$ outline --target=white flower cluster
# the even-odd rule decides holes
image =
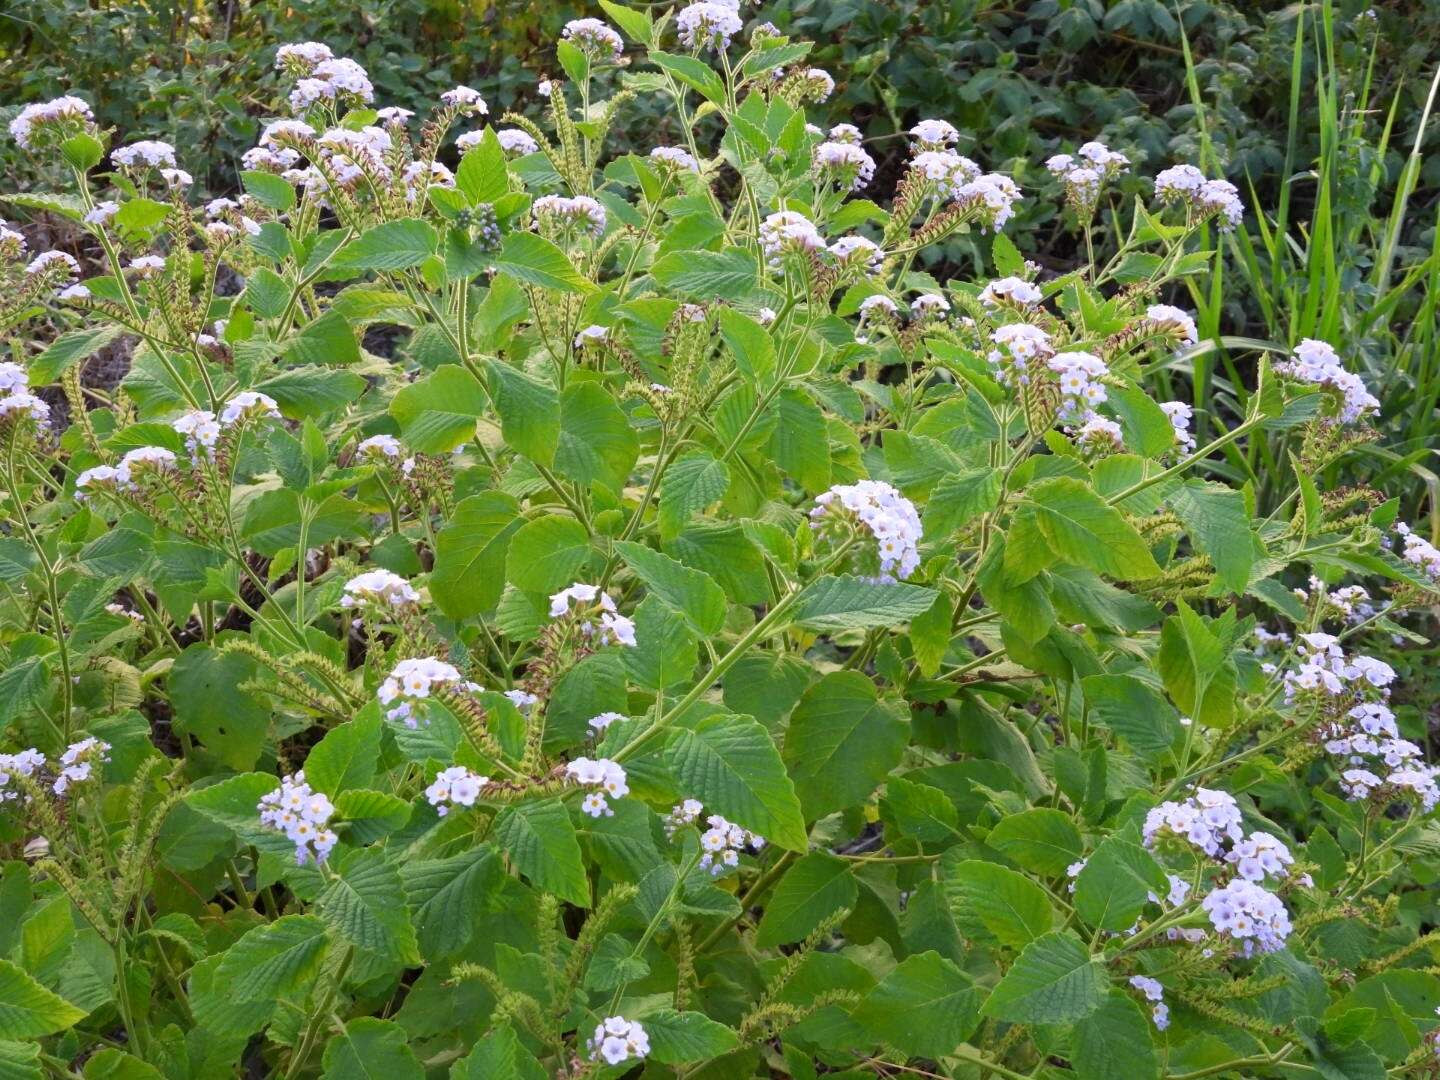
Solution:
[[[600,1058],[610,1065],[618,1065],[632,1058],[640,1060],[650,1053],[649,1038],[642,1025],[619,1016],[607,1017],[602,1023],[597,1025],[588,1045],[592,1058]]]
[[[1415,532],[1406,524],[1402,522],[1394,526],[1399,538],[1398,543],[1402,546],[1401,559],[1421,569],[1432,579],[1440,580],[1440,550]]]
[[[1164,304],[1148,306],[1146,313],[1146,320],[1153,329],[1173,337],[1179,345],[1190,346],[1198,343],[1198,329],[1192,316],[1181,308]]]
[[[1032,283],[1022,278],[1010,276],[990,281],[979,294],[979,300],[987,309],[994,310],[1006,305],[1024,309],[1039,304],[1043,297],[1042,291]]]
[[[361,440],[356,447],[356,456],[374,461],[381,461],[388,459],[399,462],[402,473],[408,476],[415,468],[415,457],[402,457],[404,450],[403,445],[395,436],[381,433]]]
[[[68,746],[59,759],[60,768],[51,787],[57,796],[64,796],[71,785],[83,782],[91,778],[94,764],[107,762],[110,745],[93,737],[88,737]]]
[[[1123,433],[1119,424],[1097,413],[1089,412],[1075,432],[1076,443],[1084,451],[1090,454],[1101,455],[1123,451]]]
[[[942,151],[958,142],[960,137],[958,130],[949,122],[938,119],[923,119],[913,126],[908,133],[915,141],[914,148],[916,152],[929,152]]]
[[[42,427],[48,425],[50,417],[50,407],[41,399],[25,390],[0,397],[0,424],[13,417],[30,419]]]
[[[488,114],[488,105],[479,92],[468,86],[462,85],[457,86],[440,94],[440,102],[447,108],[458,109],[463,115],[483,115]]]
[[[828,175],[838,186],[858,191],[868,185],[873,178],[876,166],[872,157],[859,145],[847,142],[825,141],[815,147],[812,154],[812,164],[816,172]]]
[[[603,343],[608,339],[609,331],[607,327],[596,324],[592,324],[581,329],[576,335],[573,341],[574,348],[580,349],[592,345],[598,345]]]
[[[28,389],[28,375],[25,368],[18,364],[10,361],[0,362],[0,394],[6,394],[14,392],[22,392]]]
[[[880,581],[889,582],[908,577],[919,565],[918,543],[922,532],[922,525],[913,503],[887,482],[863,479],[852,485],[836,485],[815,498],[816,505],[810,512],[812,527],[818,530],[833,521],[848,523],[857,522],[869,532],[876,542]]]
[[[9,787],[10,776],[17,775],[31,777],[46,764],[46,757],[35,748],[30,748],[15,754],[0,754],[0,803],[20,799],[20,791]]]
[[[980,229],[998,232],[1013,217],[1015,205],[1022,199],[1020,189],[1011,178],[1000,174],[988,173],[961,185],[954,193],[954,201],[959,204],[984,208],[986,220],[982,221]]]
[[[806,216],[794,211],[780,211],[766,216],[759,229],[759,241],[770,268],[778,269],[787,254],[804,254],[825,249],[825,241],[814,224]]]
[[[471,689],[479,688],[465,682],[457,668],[447,663],[431,657],[401,659],[377,689],[377,698],[382,705],[391,706],[386,714],[389,719],[402,721],[412,729],[419,726],[413,712],[413,702],[428,698],[436,686],[461,685]]]
[[[399,608],[420,603],[420,595],[405,579],[383,568],[362,573],[352,578],[344,584],[340,605],[344,609],[354,608],[368,603],[381,607]]]
[[[919,149],[911,161],[910,168],[913,174],[936,187],[942,195],[957,198],[965,186],[978,180],[984,173],[974,161],[949,149]]]
[[[356,103],[370,103],[374,97],[373,86],[364,68],[354,61],[346,58],[329,57],[316,63],[303,78],[299,79],[288,97],[292,112],[300,114],[320,102],[331,102],[341,105]]]
[[[78,261],[68,253],[57,250],[48,250],[37,255],[25,266],[25,273],[31,277],[42,278],[58,290],[73,285],[81,271]]]
[[[1394,714],[1388,706],[1379,702],[1363,702],[1348,710],[1347,720],[1331,724],[1324,731],[1324,750],[1337,759],[1336,764],[1342,767],[1341,787],[1349,798],[1359,801],[1369,798],[1378,791],[1389,797],[1413,796],[1427,813],[1440,802],[1440,789],[1436,782],[1440,769],[1424,763],[1422,748],[1412,741],[1400,737]]]
[[[1367,590],[1363,586],[1355,585],[1329,590],[1321,579],[1312,575],[1308,582],[1308,588],[1298,586],[1292,591],[1302,603],[1314,602],[1324,616],[1334,615],[1349,623],[1360,623],[1377,613]]]
[[[1100,141],[1091,141],[1082,145],[1073,156],[1069,154],[1057,154],[1046,160],[1046,169],[1064,184],[1067,200],[1082,217],[1090,215],[1096,205],[1103,184],[1128,171],[1131,163],[1125,154],[1111,150]]]
[[[1378,409],[1380,404],[1377,398],[1369,392],[1360,376],[1346,370],[1333,347],[1322,341],[1306,338],[1295,347],[1291,360],[1275,364],[1275,371],[1312,385],[1335,392],[1340,398],[1339,416],[1343,423],[1353,422]]]
[[[856,235],[842,237],[831,244],[828,250],[843,269],[851,270],[858,269],[867,274],[875,274],[880,270],[885,258],[885,252],[880,246],[867,238]]]
[[[700,837],[701,856],[699,865],[717,877],[738,865],[739,855],[746,847],[758,852],[767,844],[764,838],[747,830],[717,814],[711,814],[706,820],[709,827]],[[681,807],[689,805],[687,800]]]
[[[31,150],[79,131],[93,121],[93,114],[89,105],[82,99],[72,95],[66,95],[47,102],[27,105],[9,122],[8,129],[11,136],[22,149]]]
[[[177,165],[174,146],[166,142],[153,140],[140,140],[122,147],[116,148],[111,154],[111,162],[117,167],[135,169],[168,167],[174,169]]]
[[[1148,811],[1143,828],[1143,839],[1146,847],[1153,847],[1157,839],[1166,834],[1185,840],[1212,858],[1223,858],[1223,846],[1227,840],[1233,845],[1244,841],[1240,810],[1234,798],[1226,792],[1198,787],[1195,794],[1182,801],[1166,801]]]
[[[991,334],[991,341],[994,346],[987,354],[987,360],[995,370],[997,380],[1003,385],[1012,387],[1029,385],[1030,379],[1030,365],[1033,360],[1046,360],[1054,354],[1050,336],[1040,328],[1027,323],[1012,323],[997,327]]]
[[[732,38],[741,31],[743,25],[735,8],[717,0],[700,0],[681,10],[676,17],[676,26],[680,41],[685,47],[696,50],[710,48],[720,51],[727,49]]]
[[[236,395],[226,403],[219,416],[219,422],[222,427],[232,426],[246,420],[261,419],[279,419],[280,415],[277,403],[266,394],[254,391],[245,391]]]
[[[1152,1018],[1157,1030],[1166,1030],[1169,1026],[1169,1008],[1164,1002],[1164,987],[1158,980],[1142,975],[1134,975],[1129,980],[1129,984],[1143,994],[1147,1001],[1153,1003]]]
[[[1163,170],[1155,178],[1156,197],[1163,203],[1184,203],[1199,221],[1215,216],[1220,218],[1219,229],[1229,232],[1241,222],[1244,212],[1244,206],[1234,185],[1222,179],[1207,180],[1199,169],[1186,163]]]
[[[426,800],[436,808],[439,816],[447,816],[451,804],[468,808],[474,805],[485,785],[489,783],[489,778],[476,774],[461,766],[454,766],[440,771],[425,791]]]
[[[544,195],[534,201],[531,210],[537,221],[551,221],[563,229],[577,224],[597,238],[603,235],[606,225],[606,214],[602,205],[596,200],[587,196],[566,197],[555,195]]]
[[[326,794],[313,791],[301,771],[283,777],[279,788],[262,796],[257,806],[261,823],[282,832],[294,844],[297,865],[304,865],[309,861],[324,862],[339,839],[327,826],[335,808]]]
[[[580,785],[600,789],[589,793],[582,800],[582,811],[592,817],[613,816],[614,812],[609,806],[606,797],[621,798],[629,792],[625,770],[617,763],[608,759],[591,759],[587,757],[578,757],[566,764],[565,771],[567,778]]]
[[[1210,893],[1200,902],[1216,932],[1240,942],[1244,956],[1277,951],[1282,948],[1291,931],[1291,923],[1283,902],[1274,894],[1243,878],[1236,879]]]
[[[308,72],[320,63],[333,58],[333,52],[327,44],[316,42],[282,44],[277,50],[275,62],[275,70],[283,70],[288,67],[292,67],[303,72]]]
[[[1102,380],[1109,375],[1108,367],[1100,357],[1086,351],[1067,351],[1050,356],[1047,366],[1058,376],[1061,395],[1060,419],[1066,422],[1085,421],[1092,415],[1094,406],[1104,402],[1107,396]]]
[[[634,623],[628,618],[619,614],[613,599],[597,586],[578,582],[551,596],[549,614],[554,618],[564,617],[569,613],[573,602],[579,617],[579,626],[583,634],[594,637],[599,645],[615,644],[634,647],[636,643]],[[599,613],[598,624],[583,608],[592,604],[598,605]]]
[[[920,321],[932,318],[943,318],[951,309],[949,302],[942,296],[938,294],[922,294],[911,301],[910,307],[912,316],[915,320]]]
[[[537,153],[539,149],[539,145],[533,137],[523,130],[516,128],[497,129],[496,135],[498,143],[507,154],[521,156]]]
[[[82,471],[76,479],[75,496],[77,501],[84,503],[92,490],[104,490],[113,491],[134,489],[137,478],[142,477],[148,472],[161,473],[174,468],[177,460],[175,454],[166,448],[150,446],[137,448],[125,453],[117,466],[95,466]]]
[[[615,712],[604,712],[591,718],[588,722],[588,726],[598,734],[603,733],[612,724],[618,721],[622,721],[626,718],[622,714]]]
[[[687,151],[682,148],[671,146],[656,146],[649,152],[649,158],[663,167],[668,167],[680,171],[699,172],[699,166],[695,158]]]
[[[1224,856],[1224,860],[1234,866],[1237,874],[1246,881],[1263,882],[1270,876],[1280,880],[1286,877],[1294,860],[1287,846],[1280,840],[1268,834],[1252,831],[1247,839],[1233,843],[1231,848]]]
[[[213,450],[220,436],[221,428],[214,413],[209,410],[189,410],[171,422],[171,429],[185,437],[186,448],[193,455],[200,453],[207,454]]]
[[[673,839],[674,835],[682,828],[695,824],[703,812],[703,804],[698,800],[691,798],[687,798],[674,806],[663,822],[667,837]]]
[[[1160,402],[1160,407],[1170,420],[1173,429],[1176,449],[1182,454],[1192,453],[1196,447],[1196,441],[1190,429],[1193,416],[1193,408],[1188,404],[1180,401]]]
[[[1385,689],[1396,677],[1394,670],[1383,661],[1364,655],[1347,658],[1335,636],[1321,632],[1301,633],[1297,647],[1300,663],[1298,668],[1283,675],[1287,703],[1301,691],[1314,691],[1333,697],[1353,691],[1364,693],[1366,688]]]
[[[618,33],[600,20],[593,18],[583,18],[567,22],[562,32],[562,38],[575,44],[585,51],[594,59],[603,59],[618,60],[623,52],[623,42]]]

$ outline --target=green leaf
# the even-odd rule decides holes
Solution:
[[[323,1058],[323,1080],[424,1080],[424,1070],[408,1045],[406,1031],[398,1023],[367,1017],[360,1017],[348,1022],[343,1032],[333,1037],[326,1045]]]
[[[1175,445],[1175,430],[1171,420],[1151,395],[1138,387],[1109,387],[1107,400],[1118,416],[1122,428],[1124,445],[1135,453],[1147,458],[1157,458],[1170,451]]]
[[[694,1062],[703,1062],[725,1055],[738,1047],[739,1041],[735,1032],[728,1027],[694,1011],[680,1012],[670,1009],[663,1009],[643,1015],[643,1025],[651,1044],[649,1057],[663,1064],[676,1065]]]
[[[827,852],[817,851],[800,857],[785,873],[766,902],[755,941],[763,949],[802,940],[824,920],[837,912],[854,906],[858,893],[858,887],[846,861]]]
[[[970,976],[937,952],[929,951],[906,958],[873,988],[853,1014],[879,1042],[895,1047],[908,1055],[938,1060],[951,1053],[974,1032],[979,1022],[979,992]]]
[[[606,935],[600,942],[593,955],[585,972],[584,987],[590,990],[613,990],[644,978],[650,973],[650,967],[643,957],[637,954],[631,942],[620,934],[612,933]]]
[[[708,637],[717,633],[723,624],[727,605],[723,591],[708,575],[641,544],[618,540],[613,547],[644,584],[647,590],[682,617],[698,634]]]
[[[451,1068],[450,1080],[550,1080],[542,1066],[520,1040],[508,1022],[476,1042],[468,1055],[455,1063]]]
[[[38,1043],[0,1040],[0,1080],[44,1080],[45,1074],[40,1065],[40,1047]]]
[[[1051,930],[1054,924],[1054,911],[1043,889],[1023,874],[991,862],[969,859],[952,862],[948,858],[943,862],[945,894],[958,924],[962,927],[975,919],[1003,944],[1015,948],[1020,948]]]
[[[1181,521],[1197,547],[1212,559],[1220,583],[1231,592],[1243,595],[1248,587],[1251,569],[1264,552],[1250,525],[1250,519],[1243,492],[1221,484],[1192,479],[1171,491],[1165,500]]]
[[[345,245],[336,255],[332,265],[337,270],[368,270],[397,271],[417,266],[435,253],[438,241],[434,228],[426,222],[417,218],[405,218],[375,225]]]
[[[495,838],[507,851],[517,867],[538,887],[582,908],[590,906],[590,890],[573,824],[564,803],[558,797],[541,801],[521,803],[506,807],[494,821]]]
[[[986,468],[972,470],[944,477],[932,489],[922,518],[924,535],[927,540],[936,541],[943,539],[981,515],[995,508],[998,503],[1001,490],[1001,474],[999,470]]]
[[[362,711],[349,721],[331,730],[311,750],[305,762],[306,781],[315,789],[334,798],[342,790],[368,787],[374,778],[381,747],[381,722],[377,711]]]
[[[551,594],[572,584],[591,553],[588,535],[583,525],[574,518],[553,514],[526,522],[513,534],[507,556],[506,578],[517,587],[527,592]]]
[[[508,445],[518,453],[541,465],[549,466],[554,460],[560,436],[561,409],[559,396],[551,385],[511,365],[498,361],[489,363],[492,391],[500,418],[502,435]]]
[[[1158,691],[1136,676],[1121,674],[1090,675],[1081,680],[1084,697],[1094,721],[1110,729],[1139,754],[1152,757],[1168,751],[1181,730],[1176,710]]]
[[[872,680],[857,671],[837,671],[826,676],[806,690],[794,710],[785,737],[783,757],[808,820],[813,820],[862,803],[900,762],[909,738],[908,713],[899,702],[880,698]]]
[[[504,868],[495,851],[486,845],[446,859],[408,860],[402,865],[402,878],[414,912],[413,919],[422,953],[431,960],[459,953],[470,942],[489,897],[498,894],[503,882]]]
[[[496,260],[496,269],[523,282],[543,288],[579,293],[590,292],[594,286],[578,273],[565,253],[552,242],[534,233],[516,232],[506,236]]]
[[[270,723],[270,713],[259,698],[240,688],[240,684],[258,678],[261,666],[251,657],[239,652],[222,653],[202,643],[190,645],[176,660],[167,678],[175,732],[199,740],[208,751],[230,768],[242,772],[253,768],[263,748]]]
[[[705,250],[675,251],[661,257],[650,267],[651,276],[664,287],[686,297],[706,302],[743,299],[753,292],[759,282],[759,264],[751,253],[741,248],[728,248],[719,252]]]
[[[312,366],[305,366],[284,371],[258,383],[254,388],[274,398],[282,413],[292,419],[320,416],[353,403],[366,389],[365,379],[355,372]]]
[[[487,126],[478,142],[465,152],[455,173],[456,186],[467,198],[471,206],[483,203],[493,204],[509,192],[509,185],[505,154],[494,131]]]
[[[328,885],[316,901],[321,918],[341,936],[357,948],[394,963],[408,966],[419,962],[420,957],[415,932],[410,921],[405,892],[397,865],[379,849],[368,848],[355,851],[338,862]]]
[[[84,1011],[47,989],[10,960],[0,959],[0,1039],[24,1039],[42,1037],[68,1028],[86,1017]]]
[[[776,422],[772,431],[769,446],[775,462],[787,475],[808,492],[819,492],[829,487],[831,482],[831,465],[825,416],[807,393],[795,387],[788,387],[780,393],[775,404]]]
[[[1145,579],[1159,575],[1159,568],[1140,534],[1124,518],[1120,511],[1108,505],[1081,481],[1068,477],[1056,477],[1036,485],[1030,493],[1039,527],[1052,549],[1063,560],[1121,580]]]
[[[1015,1023],[1066,1023],[1083,1019],[1100,1007],[1109,988],[1109,977],[1103,965],[1090,955],[1078,937],[1071,931],[1055,931],[1039,937],[1026,946],[1010,969],[995,987],[983,1007],[984,1015]]]
[[[881,815],[901,834],[924,843],[940,844],[953,841],[964,836],[959,827],[958,811],[953,801],[939,788],[898,777],[892,777],[887,780]]]
[[[295,996],[305,990],[319,971],[327,946],[325,924],[314,915],[286,915],[272,923],[266,923],[249,930],[224,953],[215,974],[217,984],[224,987],[227,995],[236,1002],[271,1002],[278,998]]]
[[[67,138],[60,146],[61,155],[71,167],[82,172],[87,172],[100,163],[104,154],[104,147],[95,137],[85,132],[81,132]]]
[[[153,1066],[128,1053],[113,1047],[107,1047],[100,1050],[86,1061],[83,1073],[84,1080],[165,1080],[164,1075]]]
[[[1150,895],[1165,896],[1169,887],[1165,872],[1144,848],[1123,836],[1117,834],[1107,837],[1089,857],[1075,882],[1074,900],[1076,911],[1090,926],[1111,931],[1124,931],[1135,925]]]
[[[647,13],[626,7],[611,0],[600,0],[600,5],[625,35],[638,44],[648,44],[653,30],[653,21]]]
[[[554,457],[555,468],[563,476],[587,487],[598,482],[616,492],[622,490],[638,456],[640,440],[623,412],[604,388],[595,381],[571,384],[560,397],[560,430]]]
[[[484,414],[487,398],[479,382],[466,368],[448,363],[440,367],[424,378],[398,391],[389,406],[390,414],[400,426],[402,438],[410,448],[423,453],[446,453],[474,438],[476,419]]]
[[[428,583],[431,596],[444,613],[454,619],[465,619],[494,608],[502,594],[506,561],[512,538],[524,523],[518,502],[510,495],[496,491],[487,491],[462,499],[455,507],[448,522],[436,535],[435,564]]]
[[[296,196],[294,188],[290,182],[279,176],[273,174],[255,170],[246,170],[239,175],[246,191],[266,207],[279,213],[286,213],[295,206]]]
[[[722,307],[719,314],[719,324],[723,339],[735,358],[738,367],[751,378],[757,381],[768,379],[774,371],[776,364],[776,354],[774,342],[769,333],[759,322],[731,307]]]
[[[670,54],[656,50],[650,50],[646,58],[697,91],[714,104],[723,106],[725,97],[724,85],[717,73],[702,61],[692,56]]]
[[[332,310],[308,323],[285,343],[285,358],[291,365],[341,366],[359,363],[361,356],[355,330],[341,312]]]
[[[116,324],[94,328],[85,328],[68,331],[60,335],[46,347],[42,353],[28,364],[28,380],[32,387],[44,386],[54,382],[73,365],[88,358],[112,342],[124,332],[124,328]]]
[[[1068,816],[1056,809],[1036,808],[1003,817],[987,838],[988,845],[1025,868],[1045,876],[1053,877],[1062,876],[1068,866],[1083,857],[1083,843],[1078,831]]]
[[[821,576],[808,584],[797,601],[793,621],[809,629],[819,631],[837,631],[896,626],[927,611],[937,595],[934,589],[901,583],[881,583],[855,575]]]
[[[668,541],[679,535],[690,518],[726,495],[731,483],[731,473],[727,465],[703,449],[680,456],[666,468],[661,479],[658,517],[662,541]]]
[[[1076,1023],[1072,1039],[1071,1063],[1078,1080],[1112,1080],[1118,1076],[1129,1080],[1156,1080],[1160,1073],[1150,1019],[1130,996],[1118,990],[1112,990],[1104,999],[1099,1008]]]
[[[721,714],[707,717],[692,726],[672,732],[664,756],[681,790],[702,802],[710,812],[717,813],[781,847],[800,852],[808,847],[803,816],[791,779],[765,727],[747,718]]]

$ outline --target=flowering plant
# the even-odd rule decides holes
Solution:
[[[1115,258],[1046,277],[1003,235],[1021,190],[955,150],[962,133],[940,119],[915,124],[907,169],[883,191],[854,127],[811,125],[835,78],[805,63],[810,47],[708,0],[658,18],[616,5],[567,26],[548,79],[549,127],[489,113],[475,89],[447,90],[426,118],[380,104],[365,70],[313,41],[279,49],[292,91],[243,164],[244,195],[195,207],[175,148],[99,130],[78,96],[25,109],[11,131],[25,149],[65,160],[75,188],[18,200],[85,226],[98,268],[4,232],[0,322],[19,328],[46,310],[73,325],[43,349],[18,337],[0,376],[0,446],[6,510],[0,838],[10,856],[1,888],[0,1063],[17,1075],[273,1075],[489,1077],[931,1075],[1187,1077],[1432,1071],[1440,981],[1432,972],[1437,783],[1389,656],[1440,588],[1440,554],[1371,489],[1319,490],[1311,477],[1364,441],[1377,400],[1325,342],[1253,343],[1249,393],[1171,401],[1199,334],[1173,297],[1211,264],[1206,242],[1245,213],[1235,188],[1182,163],[1161,172],[1152,203],[1117,203],[1106,182],[1143,164],[1093,141],[1058,159],[1074,229],[1124,224]],[[1260,438],[1290,447],[1291,493],[1270,507],[1230,479],[1226,451]],[[639,93],[673,105],[675,144],[607,160],[606,129]],[[940,282],[914,269],[916,254],[964,229],[986,238],[994,280]],[[80,362],[122,335],[136,342],[132,370],[112,394],[82,384]],[[377,327],[403,335],[392,355],[377,354]]]

